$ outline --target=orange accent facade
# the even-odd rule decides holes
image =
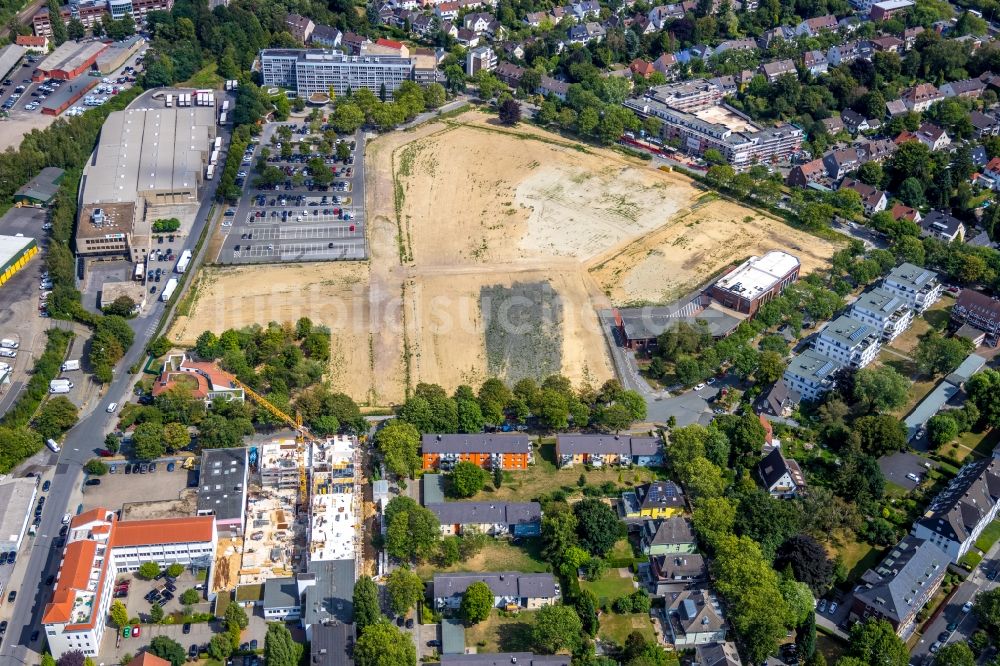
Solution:
[[[529,461],[529,453],[503,453],[501,457],[501,468],[506,471],[527,470]],[[490,453],[475,452],[457,454],[457,462],[472,462],[485,469],[492,469]],[[442,453],[425,453],[423,455],[423,462],[422,469],[427,470],[439,470]]]

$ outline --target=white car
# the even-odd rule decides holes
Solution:
[[[913,473],[907,473],[906,478],[916,483],[920,483],[920,477]]]
[[[71,515],[69,513],[65,513],[62,519],[62,524],[65,524],[64,525],[69,523],[71,519]]]
[[[973,602],[970,600],[963,605],[962,608],[963,613],[967,613],[971,611],[973,607]]]
[[[830,603],[829,608],[829,613],[833,615],[836,611],[838,607],[838,603],[834,601]]]
[[[113,413],[117,410],[118,406],[118,402],[113,402],[109,403],[106,409],[107,414],[108,413]]]
[[[705,383],[698,383],[694,388],[695,391],[699,391],[707,387]]]

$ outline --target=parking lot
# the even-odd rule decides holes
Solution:
[[[120,509],[124,503],[138,500],[145,502],[174,499],[188,486],[189,473],[178,465],[173,472],[167,472],[167,463],[157,462],[157,472],[142,474],[135,473],[125,474],[124,469],[127,463],[109,461],[109,465],[115,465],[117,472],[99,477],[101,484],[92,486],[85,486],[83,497],[84,511],[96,507],[104,507],[114,510]]]
[[[903,488],[907,491],[912,491],[919,483],[923,481],[928,471],[934,464],[924,458],[909,452],[897,452],[890,455],[882,457],[878,462],[881,471],[886,480]]]
[[[244,193],[238,205],[225,213],[223,227],[227,234],[217,261],[225,264],[346,260],[358,260],[367,258],[364,212],[364,140],[361,132],[352,137],[340,137],[339,141],[355,144],[349,158],[342,160],[330,155],[315,155],[304,142],[309,135],[304,123],[270,123],[265,127],[259,144],[252,144],[243,158]],[[270,188],[255,188],[257,173],[253,170],[264,147],[271,153],[265,165],[284,171],[287,180]],[[305,151],[278,157],[279,150],[271,142],[271,138],[282,125],[294,127],[292,141],[301,141]],[[313,184],[306,163],[314,157],[322,157],[333,176],[331,184],[322,186]]]

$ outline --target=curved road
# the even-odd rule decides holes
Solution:
[[[69,507],[71,495],[82,481],[82,467],[102,447],[106,433],[111,430],[113,416],[106,413],[103,407],[113,400],[123,405],[128,399],[135,378],[126,369],[144,360],[146,347],[166,311],[165,303],[157,299],[147,313],[130,321],[136,334],[134,343],[116,368],[115,377],[102,399],[67,433],[56,463],[56,469],[36,537],[30,544],[30,557],[9,623],[8,630],[0,646],[0,664],[36,664],[44,636],[37,643],[29,644],[31,633],[37,629],[41,631],[41,615],[52,594],[44,584],[46,576],[56,574],[62,551],[54,549],[64,513],[75,514],[75,507]],[[192,251],[206,224],[214,199],[217,181],[211,181],[206,191],[184,248]],[[201,261],[200,255],[193,258],[189,273],[196,271]],[[223,137],[228,150],[229,133],[220,129],[219,135]],[[185,290],[190,287],[190,281],[185,284]],[[207,238],[202,250],[209,244]]]

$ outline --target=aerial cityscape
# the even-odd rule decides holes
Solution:
[[[659,5],[641,0],[76,0],[0,0],[0,666],[951,666],[1000,666],[1000,4],[990,0],[694,0]]]

